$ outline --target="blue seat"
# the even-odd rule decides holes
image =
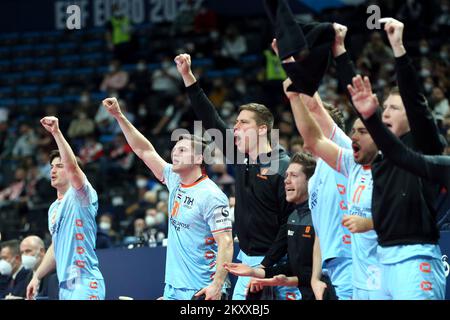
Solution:
[[[200,67],[208,67],[213,65],[213,60],[209,58],[200,58],[198,59],[193,59],[192,61],[192,65]]]
[[[34,107],[39,105],[39,99],[35,98],[21,98],[16,100],[16,103],[18,107]]]
[[[241,69],[237,68],[229,68],[224,70],[223,69],[223,73],[224,77],[237,77],[241,75],[242,71]]]
[[[63,95],[64,102],[67,103],[78,103],[80,99],[79,95],[65,95],[64,97]]]
[[[210,70],[206,71],[206,74],[205,74],[207,78],[219,78],[224,76],[224,72],[219,70]]]
[[[0,106],[5,107],[11,107],[16,105],[16,99],[15,99],[9,98],[11,99],[0,99]]]
[[[39,93],[39,86],[37,85],[20,85],[16,86],[16,93],[18,97],[36,97]]]
[[[100,92],[91,92],[90,95],[91,99],[93,102],[98,101],[99,103],[103,100],[109,96],[106,94],[108,93],[99,91]]]
[[[51,71],[50,72],[50,76],[52,80],[56,82],[60,81],[64,81],[69,80],[72,76],[72,70],[70,69],[56,69]]]
[[[3,72],[8,72],[11,68],[12,64],[11,61],[7,60],[0,60],[0,71]]]
[[[60,105],[64,104],[64,99],[60,97],[54,96],[46,96],[48,97],[43,97],[41,100],[42,103],[48,105],[52,104],[53,105]]]
[[[34,60],[34,67],[37,68],[46,70],[54,67],[56,60],[54,57],[50,56],[46,56],[42,57],[36,58]]]
[[[21,73],[8,73],[6,74],[0,74],[0,84],[5,85],[14,85],[20,82],[23,76],[23,74]]]

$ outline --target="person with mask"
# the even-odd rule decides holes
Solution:
[[[0,284],[4,287],[0,289],[0,298],[11,299],[24,299],[26,295],[27,279],[29,279],[29,274],[33,272],[22,265],[22,261],[20,253],[19,243],[18,239],[2,242],[0,254],[0,271],[1,275]]]
[[[167,225],[166,216],[163,212],[159,212],[154,208],[150,208],[146,210],[145,222],[146,224],[146,231],[149,243],[150,244],[162,241],[166,237],[167,233]]]
[[[52,243],[49,247],[41,264],[35,273],[27,289],[27,299],[34,299],[38,291],[42,278],[56,268],[59,284],[59,300],[103,300],[105,296],[105,285],[95,250],[95,240],[97,228],[95,220],[98,208],[98,195],[81,168],[80,160],[76,156],[59,128],[59,119],[50,115],[41,119],[42,125],[53,137],[59,149],[50,153],[51,175],[51,186],[57,190],[57,199],[51,205],[48,211],[48,226],[52,239]]]
[[[113,221],[112,215],[108,213],[105,213],[100,216],[98,224],[97,234],[96,247],[98,249],[103,249],[113,247],[117,243],[118,237],[116,231],[112,229]]]
[[[20,244],[20,249],[23,267],[27,270],[31,270],[33,272],[29,274],[27,281],[27,285],[30,282],[34,274],[41,264],[46,252],[44,243],[42,239],[37,236],[33,235],[25,238]],[[49,282],[51,277],[56,277],[56,273],[52,272],[42,278],[40,287],[37,296],[44,297],[48,297],[48,292]]]

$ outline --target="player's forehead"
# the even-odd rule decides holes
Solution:
[[[173,149],[173,150],[181,148],[185,148],[190,149],[192,148],[192,141],[188,139],[184,139],[180,139],[175,145]]]
[[[353,125],[352,130],[355,131],[363,129],[367,129],[366,128],[362,121],[358,118],[359,119],[356,119]]]
[[[253,111],[247,110],[242,110],[239,114],[237,118],[238,121],[244,121],[242,120],[249,121],[255,121],[255,113]]]
[[[302,165],[298,163],[291,163],[286,170],[286,174],[300,174],[302,171]]]
[[[60,157],[56,157],[52,159],[51,164],[52,166],[61,165],[62,165],[62,162]]]

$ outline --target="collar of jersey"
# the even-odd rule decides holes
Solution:
[[[206,174],[202,179],[198,180],[195,182],[191,184],[186,184],[180,183],[181,187],[184,188],[189,188],[194,186],[200,183],[208,178],[208,177]]]

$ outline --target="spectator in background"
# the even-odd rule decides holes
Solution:
[[[104,156],[104,153],[103,146],[98,140],[95,135],[88,135],[85,140],[84,144],[80,149],[79,155],[82,162],[85,166],[89,166],[92,165],[97,162],[100,158]]]
[[[36,271],[40,265],[44,257],[46,252],[44,243],[42,239],[37,236],[34,235],[24,238],[20,244],[20,249],[23,267],[27,270],[31,270],[26,281],[27,286],[31,280],[33,275]],[[52,277],[56,277],[56,273],[53,272],[42,278],[40,288],[37,295],[43,297],[48,296],[48,292],[49,282]]]
[[[88,118],[86,113],[83,111],[74,110],[74,117],[70,123],[68,130],[68,134],[69,138],[74,139],[84,138],[88,135],[93,134],[95,130],[95,125],[94,121],[90,118]]]
[[[193,3],[193,0],[187,0],[181,5],[175,18],[172,25],[171,32],[171,36],[180,35],[185,35],[190,33],[193,31],[194,23],[194,19],[196,15],[196,9]]]
[[[113,228],[113,218],[111,214],[105,213],[100,216],[98,226],[97,232],[96,249],[103,249],[113,247],[117,244],[119,237],[117,233]]]
[[[129,74],[121,68],[121,63],[117,60],[113,60],[109,67],[109,71],[104,77],[100,85],[100,90],[107,92],[112,91],[116,91],[120,92],[122,90],[127,86],[129,79]]]
[[[38,127],[37,129],[36,127],[37,135],[37,147],[41,149],[48,154],[55,148],[55,144],[53,140],[48,135],[44,128],[40,127]]]
[[[146,230],[146,234],[147,239],[153,243],[156,242],[160,242],[167,237],[168,227],[167,222],[167,218],[166,214],[162,212],[158,212],[155,208],[151,208],[146,211],[145,216]]]
[[[103,110],[105,109],[100,105],[95,116],[95,121],[98,129],[102,135],[108,135],[120,133],[120,126],[116,124],[113,117]],[[123,111],[133,124],[135,121],[135,115],[127,110],[127,105],[123,100],[119,100],[123,107]]]
[[[0,192],[0,201],[19,202],[23,201],[25,195],[26,177],[27,173],[24,168],[18,168],[15,172],[14,177],[14,181],[7,187]]]
[[[112,4],[112,16],[109,21],[106,25],[107,30],[106,37],[107,44],[109,49],[113,51],[114,57],[123,63],[131,60],[133,50],[132,41],[132,26],[129,18],[125,15],[118,4]]]
[[[194,19],[194,32],[198,34],[207,34],[212,31],[216,29],[218,25],[218,21],[216,13],[210,9],[204,6],[201,6],[196,15]]]
[[[449,109],[450,111],[448,99],[445,96],[443,90],[439,87],[434,87],[432,91],[431,100],[432,105],[433,107],[433,111],[432,113],[436,120],[440,130],[441,130],[444,135],[445,133],[443,122],[445,118],[449,115]]]
[[[181,92],[180,87],[181,83],[181,79],[173,62],[170,56],[163,56],[161,63],[161,67],[154,71],[151,78],[152,80],[152,90],[154,93],[162,95],[165,100],[169,99],[173,99],[173,96],[177,95]]]
[[[301,153],[304,151],[303,146],[303,142],[304,144],[303,138],[300,136],[294,136],[290,141],[290,154]]]
[[[149,91],[151,87],[151,76],[145,60],[141,58],[136,65],[136,71],[131,74],[130,80],[128,84],[128,91],[131,95],[131,102],[136,106],[140,104],[145,102],[148,96]]]
[[[22,123],[19,128],[20,134],[12,150],[13,157],[17,158],[29,156],[33,156],[35,152],[37,144],[37,138],[34,129],[27,123]]]
[[[6,288],[0,288],[0,292],[3,292],[0,298],[11,299],[24,299],[26,295],[27,279],[32,271],[27,269],[22,266],[22,261],[20,253],[19,242],[18,240],[10,240],[2,243],[1,247],[0,256],[2,264],[7,266],[3,268],[2,277],[7,277],[7,282],[0,281],[7,284]]]
[[[238,30],[235,26],[229,26],[225,32],[225,35],[223,40],[223,44],[221,50],[221,56],[225,58],[231,59],[233,62],[237,62],[241,56],[247,52],[247,45],[245,37],[240,34]]]
[[[228,89],[224,82],[224,78],[216,78],[212,80],[212,88],[209,93],[208,97],[214,105],[221,106],[225,101],[227,99],[229,90]]]
[[[281,62],[277,55],[275,53],[271,45],[263,51],[265,65],[264,68],[264,79],[263,83],[264,93],[264,103],[268,106],[273,106],[277,105],[281,102],[284,97],[282,93],[283,88],[282,83],[287,77],[286,73],[282,67]]]
[[[394,59],[394,55],[393,57],[392,51],[383,41],[381,33],[375,31],[370,37],[370,42],[365,45],[362,55],[371,63],[373,72],[378,72],[381,66],[382,66],[386,63],[391,63]]]

